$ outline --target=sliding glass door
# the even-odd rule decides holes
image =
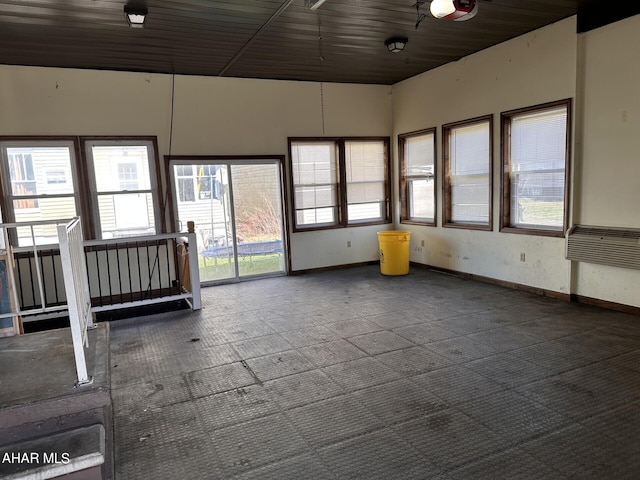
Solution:
[[[198,238],[198,250],[201,283],[207,284],[264,275],[285,273],[285,262],[281,174],[282,160],[239,159],[225,160],[205,160],[203,156],[196,159],[174,158],[170,161],[176,207],[180,229],[186,230],[187,221],[193,221]]]

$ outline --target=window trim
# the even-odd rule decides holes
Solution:
[[[439,170],[437,164],[437,127],[432,127],[426,129],[400,134],[398,136],[398,144],[399,174],[400,178],[399,187],[400,209],[400,223],[404,224],[429,226],[433,227],[437,226],[438,214],[438,202],[437,202],[439,182],[438,177]],[[429,134],[433,134],[433,159],[434,157],[433,172],[434,187],[433,198],[434,206],[433,221],[422,221],[414,217],[409,216],[410,207],[409,200],[409,185],[408,181],[409,177],[406,173],[405,142],[409,139]]]
[[[569,226],[571,170],[572,114],[572,98],[567,98],[560,100],[507,111],[501,113],[501,154],[500,165],[501,169],[500,190],[500,223],[499,232],[564,238]],[[517,227],[511,225],[511,181],[510,158],[511,153],[510,132],[512,118],[518,115],[553,109],[564,105],[567,111],[566,130],[564,194],[563,223],[562,229],[553,229]]]
[[[69,147],[71,157],[70,166],[71,180],[73,189],[81,190],[82,177],[81,170],[82,159],[79,140],[78,136],[42,136],[19,135],[15,136],[0,136],[0,142],[2,150],[0,154],[0,162],[3,173],[6,167],[7,176],[3,174],[0,183],[0,209],[2,213],[2,218],[5,223],[16,223],[13,205],[14,196],[12,192],[8,161],[8,155],[5,159],[6,148],[21,148],[54,146],[59,147]],[[70,194],[63,193],[32,195],[19,197],[26,199],[48,199],[74,197],[76,215],[80,216],[85,212],[82,193],[76,191]],[[10,235],[10,241],[14,246],[18,246],[18,240],[15,230]],[[87,222],[83,222],[83,233],[86,238],[89,231]],[[42,244],[37,247],[41,247],[49,245]]]
[[[443,228],[452,228],[487,231],[493,231],[493,164],[494,157],[493,153],[494,145],[493,141],[494,133],[493,127],[494,123],[493,118],[493,114],[486,115],[442,125],[442,164],[443,168],[442,181],[442,196],[443,200],[442,213],[443,216],[442,223]],[[450,169],[450,158],[449,143],[450,133],[453,128],[469,126],[484,123],[488,123],[489,131],[489,163],[488,178],[489,182],[488,187],[488,223],[484,224],[468,222],[455,222],[451,220],[451,192]]]
[[[166,227],[163,217],[163,210],[160,196],[162,181],[160,177],[160,167],[157,137],[153,136],[79,136],[82,157],[84,190],[85,209],[83,210],[90,221],[89,239],[102,239],[97,197],[100,195],[113,194],[119,192],[97,192],[95,177],[87,148],[92,144],[105,145],[123,145],[136,146],[148,144],[153,148],[153,158],[149,158],[150,191],[154,210],[155,234],[166,233]]]
[[[391,162],[390,137],[380,136],[368,136],[364,137],[288,137],[288,156],[287,167],[288,185],[290,193],[290,203],[292,224],[292,233],[303,232],[388,224],[392,222],[391,201]],[[292,146],[296,142],[335,142],[338,154],[336,160],[338,164],[337,187],[337,217],[336,222],[328,225],[320,224],[308,226],[298,226],[296,216],[295,193],[295,186],[293,177]],[[360,221],[349,223],[347,217],[348,201],[347,197],[346,164],[345,143],[358,141],[364,142],[377,141],[383,142],[386,157],[384,162],[385,174],[384,186],[385,202],[382,220],[374,221]]]

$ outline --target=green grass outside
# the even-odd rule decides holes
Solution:
[[[272,254],[270,255],[262,255],[250,257],[240,257],[238,260],[239,271],[241,276],[256,275],[283,271],[283,254]],[[208,281],[235,278],[233,258],[211,258],[199,257],[200,281]]]
[[[545,225],[562,226],[563,222],[564,208],[563,202],[539,201],[521,199],[519,202],[521,210],[518,222],[523,224],[538,225]]]

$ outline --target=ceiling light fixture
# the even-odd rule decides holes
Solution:
[[[403,51],[408,41],[407,37],[391,37],[384,42],[389,52],[397,53]]]
[[[465,21],[471,19],[477,14],[478,9],[477,0],[433,0],[430,7],[430,10],[433,16],[440,19],[444,19],[456,21]]]
[[[305,0],[305,6],[311,10],[315,10],[321,6],[326,0]]]
[[[148,14],[148,11],[146,7],[137,7],[133,6],[125,5],[124,10],[125,17],[130,27],[135,28],[144,28],[145,21]]]

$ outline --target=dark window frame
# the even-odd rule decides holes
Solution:
[[[493,114],[486,115],[442,125],[442,160],[443,178],[442,185],[443,207],[443,215],[442,226],[446,228],[453,228],[473,230],[489,231],[493,230],[493,163],[494,158],[493,151],[494,123]],[[488,123],[489,146],[488,173],[488,223],[461,222],[452,220],[451,189],[450,135],[452,130],[456,128]]]
[[[85,211],[83,202],[82,185],[82,158],[78,136],[60,135],[43,136],[23,135],[0,136],[0,144],[10,143],[24,144],[21,148],[50,146],[54,144],[63,144],[68,143],[71,155],[71,180],[76,194],[44,194],[22,197],[23,198],[52,198],[75,197],[75,203],[76,215],[81,216]],[[17,198],[11,194],[11,182],[9,170],[5,175],[3,166],[0,184],[0,207],[2,211],[2,218],[5,223],[16,223],[13,201]],[[14,231],[10,233],[10,238],[13,245],[18,246],[18,238]],[[87,239],[90,231],[87,222],[83,221],[83,234]]]
[[[153,146],[155,158],[151,159],[155,173],[150,180],[155,187],[152,196],[156,213],[156,233],[164,233],[166,229],[161,202],[163,187],[159,165],[159,156],[157,140],[157,136],[81,136],[59,135],[45,136],[20,135],[16,136],[0,136],[0,143],[21,143],[27,145],[31,144],[35,146],[57,143],[69,143],[72,154],[71,180],[75,193],[76,214],[82,218],[84,239],[95,239],[100,237],[96,234],[97,226],[93,211],[91,186],[87,164],[86,147],[85,142],[90,141],[133,141],[150,142]],[[0,182],[0,205],[5,223],[11,223],[15,221],[13,209],[9,202],[11,195],[7,195],[7,187],[4,176]]]
[[[150,143],[153,149],[153,158],[149,158],[150,190],[154,212],[155,234],[165,233],[166,229],[162,199],[162,184],[157,136],[79,136],[81,157],[83,190],[82,195],[84,199],[83,211],[90,222],[89,239],[101,239],[99,212],[97,208],[97,199],[100,193],[93,191],[94,179],[90,177],[92,170],[89,165],[90,160],[87,153],[87,144],[94,142],[113,142],[115,146],[120,143],[128,144],[137,142]]]
[[[439,182],[438,182],[437,151],[437,128],[433,127],[425,129],[401,134],[398,135],[398,149],[400,180],[399,184],[400,202],[400,223],[407,224],[429,226],[437,227],[438,207],[437,197]],[[433,202],[434,208],[432,221],[426,221],[417,217],[412,217],[409,215],[410,209],[410,202],[409,181],[413,179],[429,178],[429,175],[419,176],[411,176],[407,174],[405,152],[405,140],[425,135],[433,135],[433,173],[432,175],[434,183],[433,194]]]
[[[303,232],[347,228],[376,225],[382,225],[392,223],[391,201],[391,166],[390,137],[378,136],[368,136],[364,137],[288,137],[288,150],[287,173],[290,196],[290,203],[293,232]],[[304,142],[308,143],[317,142],[322,143],[335,142],[337,150],[336,160],[337,164],[337,217],[335,222],[330,224],[318,224],[307,226],[301,226],[297,225],[295,198],[295,187],[293,175],[292,146],[294,142]],[[383,208],[383,220],[349,222],[347,216],[348,201],[347,196],[346,164],[345,143],[357,141],[366,142],[379,141],[383,143],[385,152],[384,169],[385,178],[384,183],[385,200]]]
[[[570,204],[571,165],[572,119],[572,106],[573,102],[571,98],[560,100],[507,111],[501,113],[501,159],[500,163],[501,169],[500,218],[500,232],[541,236],[554,237],[564,237],[569,226]],[[563,224],[562,229],[553,229],[522,227],[512,225],[511,218],[511,146],[510,142],[511,134],[511,123],[513,118],[523,114],[554,109],[561,106],[565,106],[567,112],[566,127],[565,165],[564,175]]]

